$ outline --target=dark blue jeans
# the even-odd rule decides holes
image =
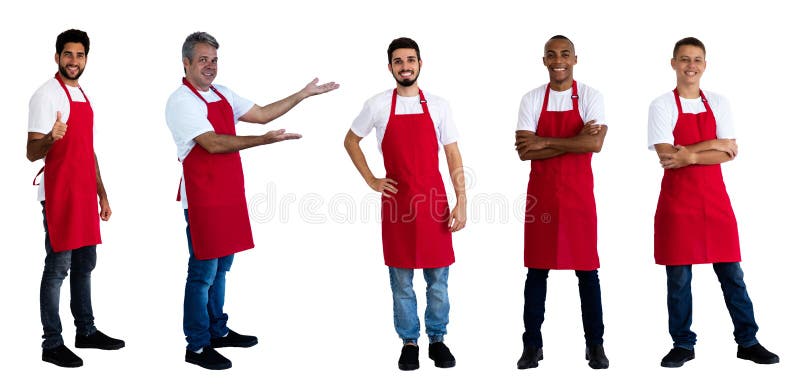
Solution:
[[[747,293],[740,264],[736,262],[731,263],[714,263],[713,268],[719,280],[727,308],[734,325],[734,338],[736,343],[744,347],[748,347],[757,344],[756,334],[758,327],[755,321],[752,303]],[[669,331],[675,346],[687,349],[693,349],[696,342],[696,335],[690,328],[692,321],[692,297],[691,290],[692,268],[690,264],[680,266],[666,266],[668,295],[667,301],[669,317]]]
[[[227,325],[228,315],[223,312],[225,296],[226,274],[230,269],[233,261],[233,255],[207,260],[198,260],[194,255],[188,219],[188,211],[184,210],[187,226],[186,231],[190,257],[189,257],[187,277],[185,288],[183,327],[187,342],[187,349],[195,351],[210,345],[210,339],[225,336],[229,331]]]
[[[44,206],[42,201],[45,238],[46,259],[40,286],[40,314],[44,332],[42,345],[43,349],[51,349],[63,345],[62,328],[59,313],[60,289],[64,280],[70,271],[70,306],[76,328],[76,335],[88,336],[96,332],[91,301],[91,273],[96,265],[96,246],[87,246],[72,250],[54,252],[51,245]]]
[[[544,320],[545,305],[547,285],[548,269],[539,269],[529,268],[525,285],[525,298],[523,318],[525,327],[525,331],[523,335],[523,344],[527,347],[533,347],[537,348],[543,346],[541,327]],[[581,309],[585,340],[587,346],[603,344],[604,327],[602,313],[601,293],[597,270],[589,271],[576,271],[575,273],[579,281],[579,293],[581,301]]]

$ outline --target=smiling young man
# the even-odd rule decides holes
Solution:
[[[674,47],[671,65],[676,74],[677,88],[655,99],[650,105],[648,124],[648,146],[657,152],[664,171],[661,190],[655,217],[654,250],[655,262],[666,267],[669,322],[669,330],[674,346],[661,362],[663,367],[679,367],[694,358],[695,333],[690,330],[692,319],[692,298],[691,291],[692,265],[711,263],[720,283],[726,304],[734,325],[734,338],[738,346],[737,357],[761,364],[779,363],[779,357],[762,347],[756,338],[757,329],[752,304],[743,281],[737,224],[723,180],[720,164],[733,160],[738,152],[729,103],[723,96],[700,89],[700,80],[706,68],[705,47],[699,39],[690,37],[679,40]]]
[[[422,64],[418,44],[410,38],[398,38],[391,42],[387,51],[389,63],[387,68],[396,80],[396,88],[385,91],[367,100],[361,112],[356,118],[346,136],[344,145],[357,170],[372,189],[382,194],[382,230],[384,261],[388,267],[393,300],[395,329],[403,344],[398,366],[401,370],[416,370],[419,366],[417,341],[420,334],[420,325],[417,313],[417,302],[412,283],[415,269],[422,269],[427,286],[427,306],[425,312],[425,326],[429,341],[429,355],[436,367],[447,368],[455,366],[455,359],[443,341],[449,319],[448,279],[449,267],[454,261],[451,233],[462,229],[466,222],[466,198],[461,157],[456,141],[458,136],[448,103],[442,98],[422,92],[416,83]],[[375,128],[386,171],[386,178],[375,178],[358,143]],[[456,196],[456,204],[451,213],[439,168],[439,145],[443,146]]]
[[[101,243],[99,220],[109,221],[111,211],[93,146],[93,110],[78,81],[86,66],[89,50],[89,37],[84,31],[71,29],[63,32],[57,37],[55,59],[59,71],[35,92],[29,103],[29,114],[27,156],[31,162],[44,158],[43,176],[39,188],[38,200],[42,203],[44,220],[46,257],[40,290],[40,311],[44,333],[42,360],[63,367],[82,367],[83,361],[64,345],[59,311],[60,287],[70,271],[71,310],[75,320],[76,329],[75,346],[79,348],[93,348],[112,350],[124,347],[124,341],[107,336],[95,328],[91,299],[91,273],[96,264],[96,245]]]
[[[260,106],[239,96],[224,86],[213,84],[217,71],[219,45],[215,38],[204,32],[196,32],[187,37],[182,48],[182,53],[185,76],[180,87],[170,96],[166,108],[166,122],[172,133],[183,169],[179,195],[184,211],[189,252],[188,272],[185,289],[183,326],[188,345],[184,361],[209,369],[226,369],[232,366],[231,362],[214,349],[224,347],[251,347],[258,343],[256,336],[240,335],[227,327],[228,315],[223,312],[226,276],[231,267],[234,254],[254,247],[244,189],[244,180],[239,150],[297,138],[301,135],[277,130],[254,136],[236,136],[235,125],[238,121],[265,124],[283,115],[306,98],[336,89],[339,85],[334,82],[318,85],[316,78],[297,93],[265,106]]]
[[[523,352],[517,364],[518,369],[536,368],[543,357],[541,328],[544,318],[548,274],[551,269],[574,269],[579,282],[583,326],[586,344],[585,357],[592,369],[604,369],[610,366],[603,347],[604,328],[602,314],[601,294],[598,276],[599,260],[597,252],[597,225],[591,162],[592,154],[601,150],[606,132],[603,97],[599,92],[582,83],[573,80],[573,67],[577,62],[574,45],[568,38],[556,34],[545,43],[543,62],[549,73],[549,83],[532,90],[523,97],[520,105],[516,135],[516,147],[520,160],[531,161],[525,224],[524,262],[528,270],[525,289]]]

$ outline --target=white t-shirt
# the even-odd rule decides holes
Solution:
[[[656,98],[650,105],[648,119],[648,148],[654,150],[654,144],[674,144],[673,132],[679,115],[673,92],[671,91]],[[724,96],[707,91],[703,91],[716,120],[716,131],[717,139],[735,139],[732,115],[728,100]],[[686,99],[679,96],[683,112],[693,114],[705,112],[705,107],[700,97],[693,99]]]
[[[546,89],[549,84],[545,84],[528,92],[522,97],[519,110],[518,119],[517,130],[524,130],[536,132],[538,122],[542,109]],[[584,122],[595,120],[597,124],[606,124],[606,120],[604,112],[604,100],[602,94],[598,91],[582,83],[577,82],[578,96],[578,108],[580,116]],[[550,90],[547,111],[568,111],[572,109],[572,88],[562,91]]]
[[[371,133],[374,128],[376,132],[378,148],[382,152],[381,145],[389,119],[393,90],[391,89],[380,93],[366,101],[362,110],[352,123],[351,130],[360,137],[365,137]],[[457,141],[458,134],[448,102],[440,97],[428,94],[424,92],[430,116],[433,122],[436,135],[440,145],[447,145]],[[406,97],[398,95],[395,110],[395,115],[414,114],[424,113],[418,96]]]
[[[66,123],[68,121],[70,112],[70,101],[64,91],[57,79],[51,78],[38,88],[30,99],[29,104],[28,132],[47,134],[51,131],[56,120],[57,112],[60,111],[62,115],[62,122]],[[85,102],[86,100],[79,87],[66,86],[73,101],[80,102]],[[39,179],[38,197],[38,201],[45,201],[45,183],[43,178]]]
[[[171,94],[167,102],[165,111],[166,121],[177,147],[178,160],[182,162],[196,144],[194,138],[204,133],[215,130],[207,118],[208,113],[206,103],[199,98],[186,86],[182,84],[178,89]],[[214,84],[215,88],[227,99],[232,108],[235,123],[254,106],[253,102],[239,96],[226,87]],[[198,91],[209,104],[221,100],[217,94],[210,87],[208,91]],[[182,179],[180,189],[182,204],[184,209],[188,208],[183,180]]]

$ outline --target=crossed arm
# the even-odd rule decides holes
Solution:
[[[734,159],[738,153],[738,148],[735,139],[712,139],[685,146],[681,145],[661,144],[654,145],[662,167],[666,169],[676,169],[695,164],[706,165],[711,165],[718,164],[730,161]]]
[[[520,130],[516,131],[516,142],[515,144],[520,160],[536,160],[550,158],[567,153],[576,153],[599,152],[601,151],[608,126],[597,124],[593,119],[585,124],[579,134],[572,137],[562,138],[546,137],[542,137],[531,131]]]
[[[284,129],[270,131],[261,135],[250,136],[222,135],[211,131],[201,134],[193,139],[209,153],[229,153],[257,146],[293,139],[299,139],[302,135],[294,133],[286,133]],[[319,79],[315,78],[301,90],[283,99],[264,106],[255,105],[238,119],[249,123],[266,124],[283,115],[305,99],[312,96],[329,92],[338,88],[339,84],[333,82],[317,85]]]

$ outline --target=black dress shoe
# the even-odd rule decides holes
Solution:
[[[586,360],[590,362],[587,364],[593,369],[607,369],[609,366],[609,361],[605,354],[603,345],[599,344],[601,345],[587,346],[585,353]]]
[[[123,340],[112,338],[98,330],[87,336],[76,335],[75,342],[75,348],[92,348],[106,350],[116,350],[124,347],[125,343]]]
[[[419,346],[412,344],[407,344],[403,346],[401,351],[401,355],[399,359],[398,364],[399,369],[404,371],[415,370],[419,368]]]
[[[218,338],[212,338],[210,342],[212,348],[235,347],[239,347],[244,348],[251,347],[257,344],[258,340],[256,336],[243,335],[239,334],[234,331],[229,329],[228,335]]]
[[[684,363],[691,360],[695,358],[695,354],[694,350],[691,350],[680,347],[675,347],[662,359],[661,364],[662,367],[675,368],[683,366]]]
[[[75,354],[69,349],[64,344],[55,348],[49,349],[44,349],[42,352],[42,360],[56,365],[62,367],[79,367],[83,365],[82,359]]]
[[[752,346],[746,347],[738,346],[737,356],[738,358],[752,361],[758,364],[774,364],[779,362],[779,357],[766,349],[758,343]]]
[[[524,369],[535,368],[539,366],[539,361],[543,360],[543,352],[541,347],[533,347],[525,346],[522,354],[520,358],[517,363],[518,369]]]
[[[429,345],[429,358],[433,360],[436,367],[443,368],[450,368],[456,366],[456,361],[454,357],[447,346],[442,342],[434,342]]]
[[[209,370],[222,370],[232,368],[232,362],[223,356],[213,348],[209,346],[202,348],[202,352],[198,353],[188,350],[186,350],[185,361],[189,363],[194,364]]]

